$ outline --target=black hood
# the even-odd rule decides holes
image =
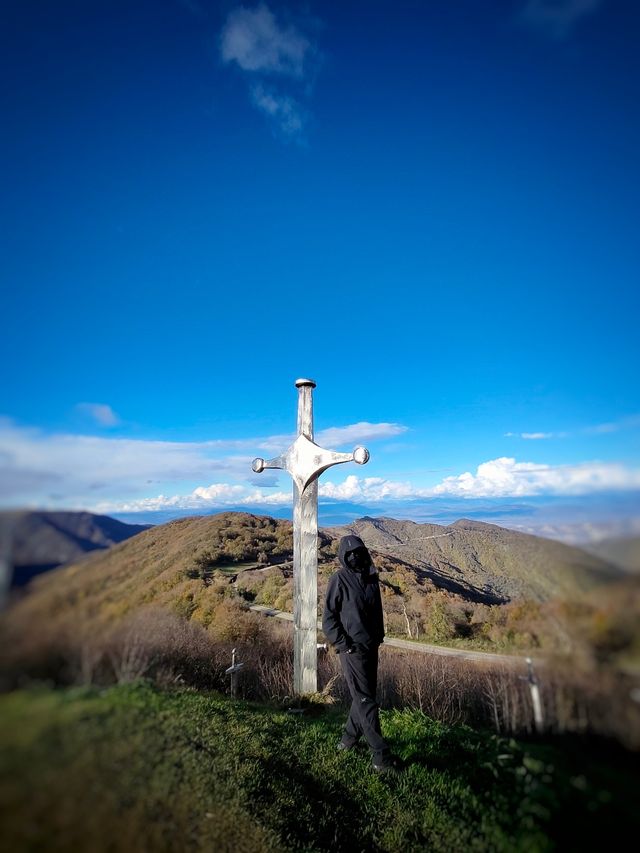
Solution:
[[[351,570],[345,561],[346,554],[360,547],[366,547],[363,541],[358,536],[350,534],[341,538],[338,549],[338,558],[341,565],[344,569],[351,571]]]

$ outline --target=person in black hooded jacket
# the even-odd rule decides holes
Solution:
[[[340,539],[338,556],[341,568],[330,578],[326,594],[322,625],[324,634],[339,655],[342,668],[352,699],[350,712],[338,749],[345,750],[353,748],[362,736],[371,748],[374,769],[381,771],[395,768],[395,762],[381,733],[378,704],[376,700],[378,657],[378,649],[384,638],[383,613],[378,578],[368,550],[361,539],[353,534]]]

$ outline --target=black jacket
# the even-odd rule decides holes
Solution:
[[[376,648],[382,643],[384,636],[383,614],[377,573],[372,565],[366,573],[356,572],[350,569],[345,561],[345,554],[364,544],[359,537],[351,535],[341,538],[338,555],[341,567],[330,579],[326,594],[322,623],[322,628],[326,638],[339,653],[353,646],[369,649]]]

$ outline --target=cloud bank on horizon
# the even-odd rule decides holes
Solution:
[[[207,509],[229,506],[287,506],[292,499],[287,475],[282,475],[285,488],[278,489],[279,475],[262,480],[251,475],[250,461],[259,450],[277,454],[293,440],[293,434],[198,442],[159,441],[65,433],[47,433],[35,427],[22,427],[7,419],[0,420],[0,503],[5,506],[80,507],[104,513]],[[321,479],[319,495],[328,500],[376,504],[387,501],[414,501],[425,497],[494,498],[557,495],[586,495],[604,492],[640,490],[640,469],[614,462],[586,461],[579,464],[544,464],[503,456],[480,463],[474,472],[465,471],[429,485],[376,476],[347,475],[341,480]],[[317,434],[317,442],[326,446],[343,447],[406,435],[409,427],[395,422],[363,422],[324,429]]]

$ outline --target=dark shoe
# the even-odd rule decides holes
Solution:
[[[350,744],[346,743],[341,740],[337,743],[337,747],[336,747],[338,751],[349,751],[355,748],[356,744]]]
[[[383,758],[373,760],[372,765],[373,770],[379,773],[383,773],[396,772],[402,769],[402,766],[400,760],[394,756],[386,756]]]

